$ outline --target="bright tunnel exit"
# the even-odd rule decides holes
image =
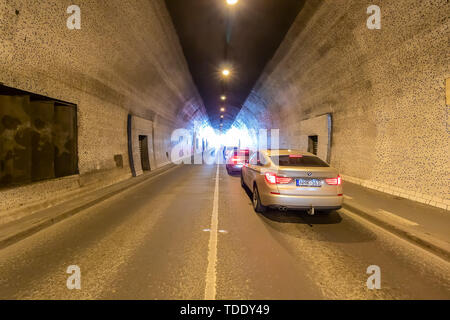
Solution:
[[[171,158],[172,162],[178,164],[182,163],[187,164],[210,164],[217,163],[222,164],[224,160],[226,150],[235,149],[247,149],[254,150],[267,148],[267,130],[263,129],[257,130],[241,123],[235,123],[226,131],[214,129],[207,120],[202,122],[195,122],[194,127],[190,130],[182,128],[173,131],[171,140],[173,146],[171,154]],[[272,139],[274,135],[272,131]]]

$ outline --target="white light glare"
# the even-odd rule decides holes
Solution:
[[[209,123],[205,122],[203,123],[198,123],[195,130],[196,132],[196,136],[199,140],[199,144],[200,149],[202,140],[208,143],[208,148],[222,149],[224,146],[229,147],[252,148],[257,146],[256,138],[255,133],[251,130],[249,130],[246,126],[240,127],[233,125],[230,129],[223,133],[218,130],[212,128]]]
[[[237,4],[238,0],[227,0],[227,4],[229,5],[233,5]]]

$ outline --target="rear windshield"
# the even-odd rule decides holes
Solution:
[[[305,167],[329,167],[329,165],[318,157],[310,156],[293,157],[288,155],[282,155],[280,156],[271,156],[271,160],[276,164],[280,166]]]

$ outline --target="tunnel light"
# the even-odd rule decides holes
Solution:
[[[220,118],[223,119],[224,117],[224,115],[221,115]]]
[[[226,100],[226,96],[224,95],[223,95],[220,97],[222,101],[225,101]]]
[[[231,73],[229,69],[223,69],[222,71],[222,75],[226,77],[228,77],[230,74]]]
[[[227,4],[231,6],[232,6],[238,3],[238,0],[227,0]]]
[[[220,110],[221,112],[225,112],[226,109],[223,107],[221,107]]]

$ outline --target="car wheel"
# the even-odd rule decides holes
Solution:
[[[261,202],[259,193],[258,189],[255,184],[253,191],[253,198],[252,196],[253,201],[253,205],[255,212],[259,213],[263,213],[266,211],[266,207],[261,204]]]

